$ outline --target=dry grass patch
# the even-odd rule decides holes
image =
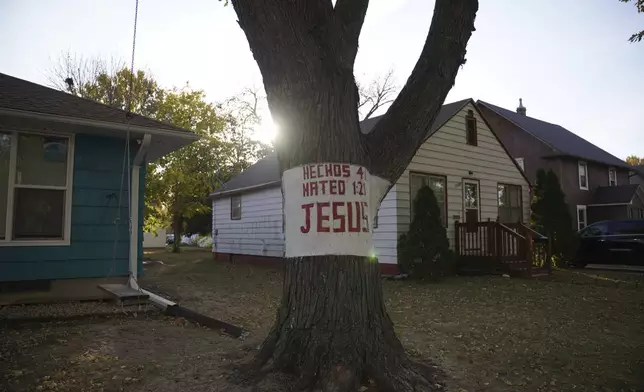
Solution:
[[[450,391],[636,391],[644,389],[644,375],[641,371],[644,357],[644,293],[634,275],[572,270],[557,272],[550,281],[525,280],[496,277],[455,278],[436,284],[396,281],[383,281],[387,305],[401,338],[411,355],[434,358],[453,378],[447,383]],[[3,330],[0,345],[0,390],[17,391],[49,390],[66,391],[249,391],[228,381],[229,364],[252,354],[272,324],[281,291],[281,273],[275,269],[214,262],[209,251],[187,250],[179,255],[158,251],[145,255],[164,264],[148,264],[142,283],[153,291],[167,295],[190,308],[250,330],[251,334],[244,342],[174,319],[131,319],[38,324],[22,330]],[[261,386],[262,391],[284,390],[278,380],[270,379]]]

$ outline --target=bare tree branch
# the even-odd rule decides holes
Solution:
[[[363,137],[371,162],[372,173],[389,180],[393,183],[399,178],[413,155],[418,150],[452,86],[459,68],[465,63],[466,45],[474,29],[474,22],[478,6],[478,0],[437,0],[427,39],[419,59],[403,89],[380,121],[375,126],[373,132]]]
[[[369,2],[369,0],[337,0],[334,10],[335,15],[340,24],[342,38],[345,44],[345,50],[352,65],[354,63],[358,48],[358,42],[360,34],[364,21]]]
[[[51,87],[82,97],[87,98],[89,94],[86,90],[87,86],[92,85],[100,75],[106,75],[112,78],[120,70],[126,67],[125,62],[112,57],[108,59],[98,58],[87,58],[66,52],[62,52],[60,56],[47,71],[48,80]]]
[[[387,105],[393,101],[398,90],[393,73],[393,69],[389,69],[386,74],[371,81],[367,87],[365,87],[358,82],[357,85],[360,97],[358,108],[359,112],[365,114],[361,117],[363,121],[369,118],[379,109]]]

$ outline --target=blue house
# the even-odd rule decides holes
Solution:
[[[136,288],[136,279],[142,268],[142,232],[146,163],[180,148],[198,139],[192,132],[78,97],[0,73],[0,304],[58,299],[95,298],[106,295],[97,285],[105,283],[118,283]]]

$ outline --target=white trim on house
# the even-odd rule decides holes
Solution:
[[[44,132],[40,131],[34,132],[28,131],[4,130],[12,135],[8,184],[7,211],[5,223],[5,235],[4,239],[0,239],[0,247],[5,246],[69,246],[71,242],[71,225],[73,182],[75,139],[73,134],[57,132]],[[44,239],[36,239],[32,240],[24,239],[13,240],[13,230],[15,195],[15,188],[32,189],[59,190],[65,190],[65,199],[63,221],[63,238],[50,240]],[[66,164],[66,184],[64,187],[60,186],[46,186],[26,185],[16,184],[16,173],[18,149],[18,134],[24,134],[50,136],[56,136],[68,139],[67,157]]]
[[[583,161],[578,161],[578,178],[579,186],[581,190],[587,190],[590,188],[588,187],[589,183],[588,168],[587,162]],[[582,183],[582,177],[581,170],[582,166],[584,168],[585,184],[584,186]]]
[[[576,206],[577,212],[576,217],[578,230],[581,230],[587,227],[588,218],[587,215],[587,206],[585,205],[578,205]],[[583,222],[580,218],[580,211],[584,211],[584,217]],[[581,227],[582,223],[583,223],[583,227]]]
[[[595,207],[614,206],[625,206],[630,205],[632,204],[632,200],[631,202],[625,203],[614,203],[596,204],[588,204],[587,207]]]
[[[161,128],[146,127],[142,126],[127,124],[115,123],[104,121],[58,115],[48,114],[12,109],[0,108],[0,115],[5,115],[30,118],[40,120],[46,120],[76,125],[95,127],[103,129],[117,130],[126,132],[128,131],[142,134],[146,134],[162,136],[168,136],[188,139],[193,140],[198,140],[199,136],[191,132],[184,132],[173,130],[168,130]]]

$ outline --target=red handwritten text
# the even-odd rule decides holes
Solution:
[[[340,233],[349,232],[369,232],[370,228],[368,214],[368,203],[364,201],[335,201],[333,202],[320,202],[304,204],[300,206],[304,212],[304,222],[300,227],[300,231],[305,234],[314,231],[319,233],[328,232]]]
[[[351,172],[349,164],[333,164],[327,163],[325,164],[311,164],[302,166],[303,172],[303,176],[304,180],[329,177],[341,177],[345,178],[350,177]]]

